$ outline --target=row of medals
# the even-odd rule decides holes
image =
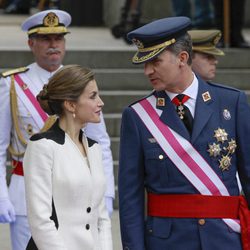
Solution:
[[[218,142],[214,142],[208,145],[209,147],[208,151],[210,156],[213,157],[220,157],[219,160],[219,164],[220,162],[219,168],[223,171],[228,170],[231,165],[232,154],[234,154],[237,146],[235,140],[231,138],[232,139],[228,139],[228,134],[224,129],[219,128],[214,131],[214,136]],[[225,146],[223,145],[226,144]]]
[[[232,159],[231,155],[234,154],[237,146],[236,141],[232,139],[229,141],[228,137],[228,133],[224,129],[218,128],[218,129],[214,131],[214,136],[218,142],[216,143],[209,144],[209,149],[206,151],[208,151],[210,156],[215,158],[219,156],[222,156],[219,160],[220,165],[219,166],[222,171],[228,170],[231,165],[231,159]],[[180,118],[183,119],[184,117],[184,109],[183,105],[179,105],[177,108],[177,112]],[[226,141],[227,145],[228,146],[222,146]]]

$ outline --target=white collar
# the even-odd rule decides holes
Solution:
[[[195,74],[193,72],[193,75],[194,77],[192,82],[190,86],[184,90],[182,94],[184,94],[188,96],[195,101],[197,97],[198,93],[198,80]],[[173,92],[166,91],[167,94],[171,100],[176,96],[178,95],[177,93],[173,93]]]
[[[54,75],[54,73],[62,67],[62,65],[56,70],[52,72],[50,72],[41,67],[36,63],[34,63],[30,65],[30,68],[34,68],[33,69],[37,74],[40,78],[44,84],[48,82],[49,78]]]

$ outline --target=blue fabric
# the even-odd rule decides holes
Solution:
[[[156,45],[173,38],[176,38],[181,34],[185,33],[188,29],[190,27],[191,21],[188,17],[168,17],[170,18],[165,18],[154,21],[139,28],[130,32],[129,32],[127,36],[129,40],[136,39],[143,43],[145,48],[146,47]]]
[[[157,143],[151,140],[152,136],[142,121],[131,107],[126,107],[122,116],[118,183],[121,232],[123,247],[132,250],[212,250],[226,249],[231,250],[242,250],[240,234],[234,232],[220,219],[205,219],[206,223],[200,226],[197,219],[160,218],[154,217],[144,217],[144,187],[147,191],[159,194],[197,194],[197,190],[193,186],[177,169]],[[160,119],[175,131],[191,142],[196,149],[210,165],[221,179],[232,196],[239,196],[239,189],[237,184],[236,173],[238,171],[242,186],[249,205],[250,203],[250,109],[248,105],[246,96],[243,92],[227,87],[205,82],[199,79],[199,88],[196,105],[192,135],[190,136],[183,123],[179,118],[172,103],[164,91],[152,93],[158,97],[165,98],[165,107],[160,107],[163,111]],[[208,145],[217,141],[213,133],[219,128],[225,129],[228,134],[228,141],[221,146],[228,146],[228,142],[232,139],[236,140],[237,146],[236,152],[232,156],[230,170],[222,171],[219,167],[219,160],[222,155],[216,158],[209,156]],[[208,91],[212,99],[205,102],[201,94]],[[225,109],[229,110],[231,118],[225,116]],[[159,159],[159,155],[163,155],[164,159]]]

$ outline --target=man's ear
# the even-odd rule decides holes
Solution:
[[[63,103],[64,108],[68,111],[72,113],[74,113],[76,108],[76,103],[72,101],[68,100],[65,100]]]
[[[180,61],[180,66],[185,66],[183,65],[187,64],[188,58],[189,60],[189,54],[185,51],[181,51],[183,52],[180,52],[178,56]]]

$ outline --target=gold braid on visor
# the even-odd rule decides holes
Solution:
[[[30,35],[34,33],[41,34],[51,34],[64,33],[68,33],[68,31],[66,27],[62,26],[59,26],[55,27],[38,27],[31,29],[28,31],[28,35]]]
[[[209,50],[217,48],[214,46],[193,46],[192,49],[194,50],[198,49],[196,50]]]
[[[176,42],[176,39],[173,38],[173,39],[167,41],[163,43],[153,46],[145,48],[138,48],[138,51],[141,52],[147,52],[163,48],[164,47],[166,47]]]

